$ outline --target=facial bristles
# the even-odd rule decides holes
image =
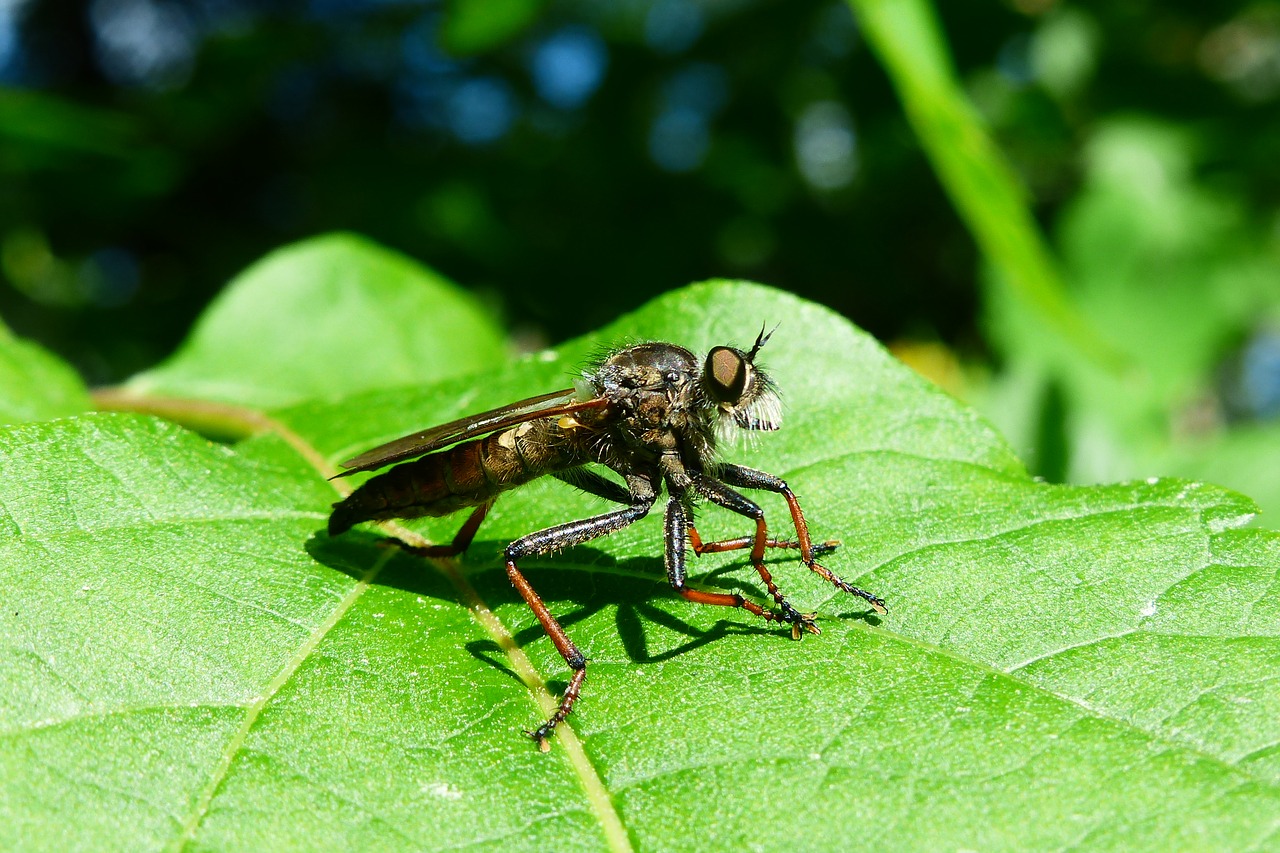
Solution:
[[[717,408],[717,414],[715,426],[717,443],[735,445],[746,437],[749,441],[755,432],[778,430],[782,421],[782,401],[776,391],[769,384],[761,386],[750,401],[740,405],[720,404]]]
[[[772,431],[777,429],[781,426],[782,416],[782,405],[780,396],[770,387],[764,387],[759,393],[754,400],[735,414],[740,426],[750,430]]]

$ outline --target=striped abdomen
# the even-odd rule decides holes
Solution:
[[[414,461],[402,463],[368,480],[335,506],[328,525],[329,535],[337,535],[362,521],[447,515],[463,508],[489,503],[500,492],[526,483],[544,474],[583,464],[553,418],[543,418],[427,455]]]

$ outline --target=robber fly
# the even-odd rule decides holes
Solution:
[[[672,343],[652,342],[621,348],[587,368],[577,386],[521,401],[403,437],[343,462],[343,476],[401,463],[366,482],[334,506],[327,530],[333,537],[364,521],[448,515],[464,508],[474,508],[451,543],[418,550],[430,556],[450,556],[465,551],[498,494],[547,474],[623,507],[532,533],[511,542],[504,551],[506,572],[574,674],[555,713],[529,734],[545,752],[554,729],[570,713],[582,689],[587,662],[518,568],[521,559],[565,548],[620,530],[648,514],[665,486],[669,495],[665,511],[665,564],[669,582],[680,595],[695,603],[742,608],[767,621],[788,624],[795,640],[805,631],[816,634],[815,615],[797,612],[778,589],[764,563],[765,548],[798,549],[803,564],[839,589],[865,600],[877,613],[886,613],[883,600],[840,579],[814,559],[837,543],[813,543],[796,496],[783,480],[771,474],[718,460],[715,447],[736,430],[773,431],[781,424],[781,402],[774,385],[754,361],[769,338],[762,330],[749,352],[723,345],[712,348],[701,365],[692,352]],[[778,609],[768,609],[737,594],[695,590],[686,584],[687,547],[697,554],[749,548],[751,561]],[[753,535],[704,543],[694,525],[693,508],[700,498],[753,520]],[[796,536],[793,541],[770,538],[763,510],[734,487],[779,493],[788,505]],[[602,476],[591,464],[613,470],[623,482]]]

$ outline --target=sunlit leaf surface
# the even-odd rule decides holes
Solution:
[[[15,336],[0,322],[0,424],[13,424],[51,419],[84,411],[89,407],[89,399],[83,383],[72,368],[34,343]]]
[[[1280,611],[1275,590],[1280,537],[1242,528],[1254,508],[1246,498],[1213,486],[1166,479],[1078,489],[1031,481],[1002,440],[968,409],[918,379],[840,317],[772,289],[720,281],[673,292],[593,336],[488,374],[403,392],[369,389],[340,400],[299,404],[274,416],[331,461],[409,430],[563,385],[600,344],[663,338],[703,351],[712,343],[750,344],[762,322],[781,325],[763,354],[789,403],[783,429],[724,456],[784,475],[800,495],[816,536],[844,540],[826,565],[886,598],[890,614],[878,619],[785,556],[774,560],[774,576],[801,610],[817,610],[823,634],[798,643],[742,612],[690,605],[666,587],[658,518],[525,567],[531,581],[590,659],[585,693],[568,724],[584,746],[581,762],[563,738],[544,756],[521,734],[544,716],[503,644],[510,635],[558,690],[569,672],[507,580],[496,557],[507,540],[541,526],[602,511],[604,504],[554,481],[539,482],[501,499],[455,576],[380,543],[373,529],[330,540],[321,533],[334,491],[294,448],[267,434],[227,449],[166,423],[134,415],[94,415],[0,432],[0,768],[0,846],[250,849],[304,848],[701,849],[1047,849],[1237,849],[1272,846],[1280,815]],[[731,553],[695,562],[703,586],[761,597],[755,574]],[[714,536],[746,533],[743,520],[706,508],[699,524]],[[190,391],[175,378],[166,392],[195,394],[220,368],[195,360]],[[437,541],[451,537],[460,517],[418,526]],[[781,500],[762,496],[775,530],[786,530]],[[432,317],[404,315],[405,332],[432,333]],[[274,365],[282,384],[296,368],[286,361]]]

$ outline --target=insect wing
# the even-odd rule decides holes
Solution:
[[[575,399],[576,390],[570,388],[530,398],[424,430],[386,443],[340,463],[345,470],[334,478],[377,469],[393,463],[415,458],[453,444],[475,438],[539,418],[571,413],[593,408],[603,408],[608,402],[601,397],[583,401]]]

